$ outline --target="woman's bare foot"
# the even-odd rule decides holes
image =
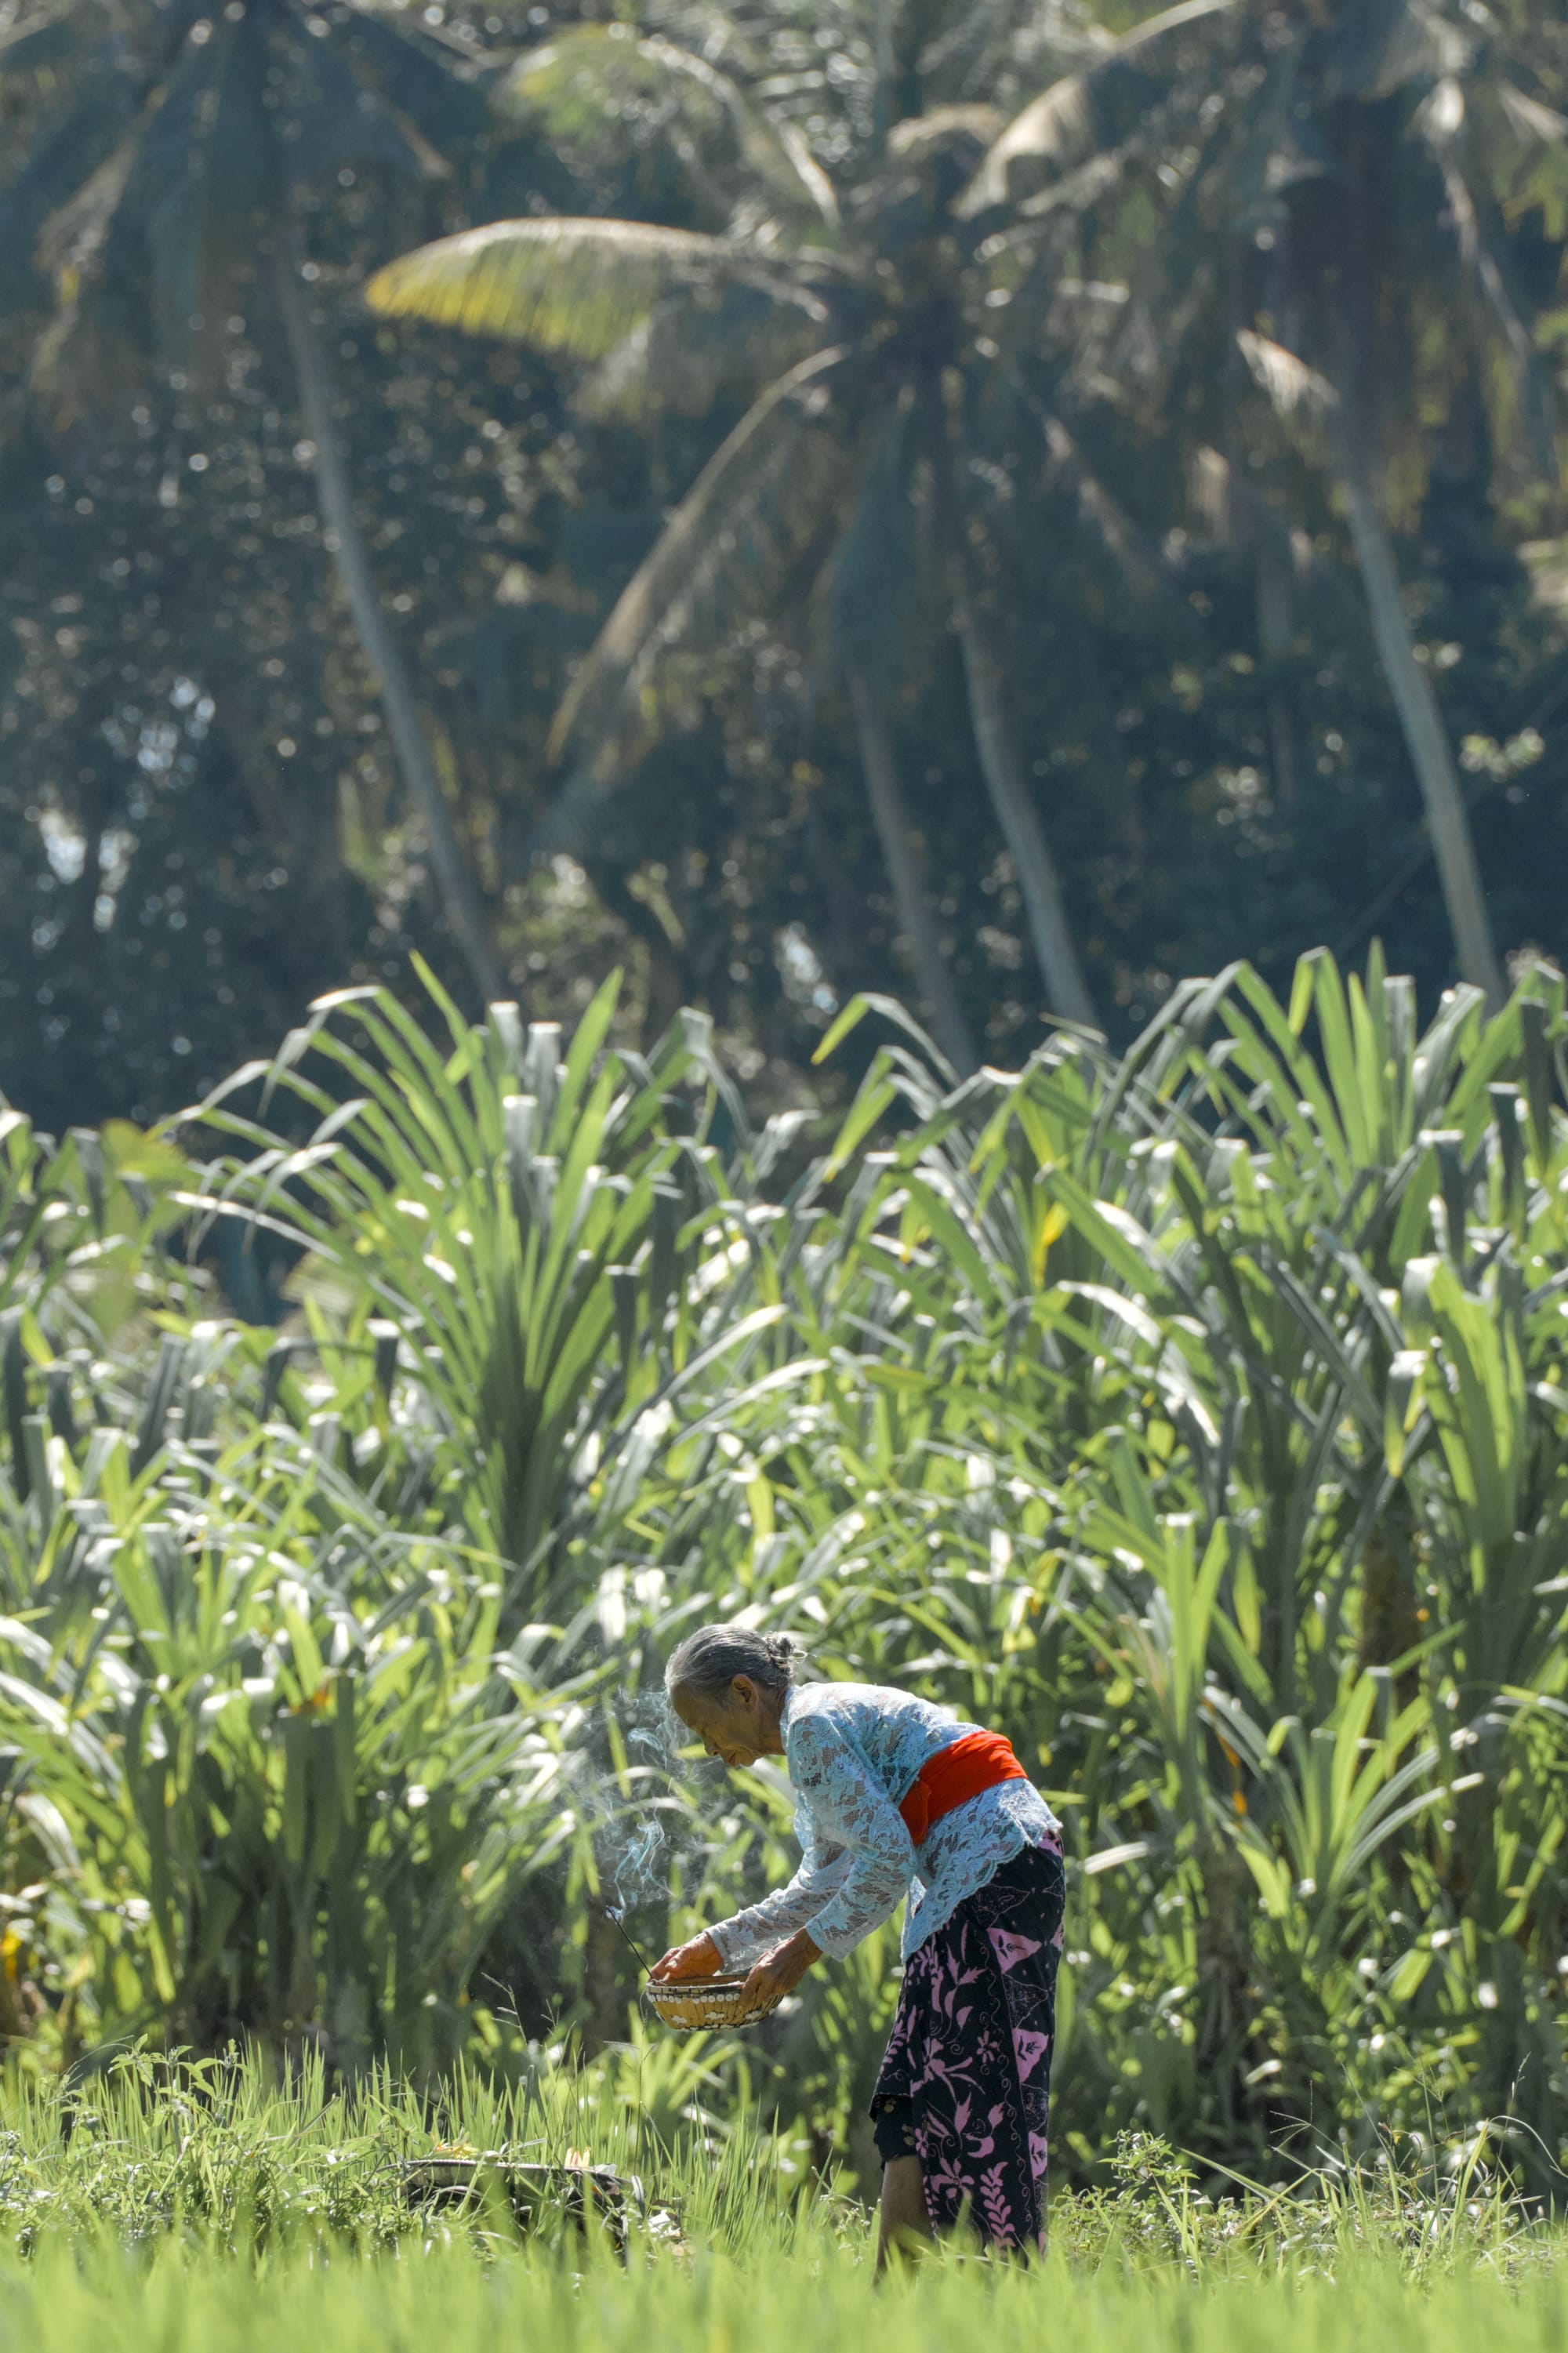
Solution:
[[[880,2277],[893,2259],[916,2255],[934,2238],[925,2200],[922,2171],[917,2156],[892,2158],[884,2165],[875,2273]]]

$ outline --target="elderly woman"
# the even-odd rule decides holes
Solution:
[[[673,1710],[711,1755],[734,1768],[782,1755],[795,1791],[802,1865],[785,1887],[665,1955],[652,1974],[658,1979],[699,1978],[749,1965],[747,1997],[767,2007],[824,1957],[844,1957],[906,1898],[901,1993],[870,2110],[883,2168],[879,2269],[895,2246],[951,2228],[964,2214],[989,2245],[1017,2253],[1042,2246],[1055,1987],[1062,1939],[1064,1871],[1059,1826],[1001,1736],[952,1721],[934,1705],[889,1687],[798,1681],[795,1649],[787,1638],[712,1626],[688,1637],[670,1659],[665,1682]]]

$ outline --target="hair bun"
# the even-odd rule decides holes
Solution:
[[[731,1684],[738,1676],[750,1676],[766,1688],[782,1691],[796,1681],[805,1647],[791,1635],[716,1624],[697,1630],[678,1646],[666,1669],[667,1694],[687,1689],[722,1704]]]

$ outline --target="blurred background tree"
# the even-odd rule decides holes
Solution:
[[[1185,6],[1150,26],[1129,5],[658,6],[626,26],[590,9],[71,4],[0,28],[5,419],[0,436],[0,1090],[49,1124],[171,1109],[286,1028],[323,987],[405,976],[416,945],[468,1003],[495,985],[567,1011],[625,962],[624,1035],[658,1032],[680,1001],[706,1004],[759,1101],[790,1103],[821,1030],[856,988],[919,986],[956,1059],[1016,1060],[1057,1011],[1131,1034],[1182,976],[1247,952],[1274,977],[1317,941],[1355,955],[1375,930],[1428,992],[1454,976],[1454,844],[1468,837],[1494,949],[1561,951],[1563,637],[1551,411],[1563,332],[1562,8]],[[824,463],[778,474],[793,571],[710,548],[701,625],[660,646],[658,724],[611,725],[605,654],[653,551],[805,327],[800,351],[851,350],[814,425]],[[432,237],[553,216],[696,234],[726,258],[679,286],[644,274],[592,353],[581,255],[552,333],[506,345],[368,312],[366,277]],[[573,760],[551,733],[574,690]],[[1447,902],[1431,809],[1447,809]]]

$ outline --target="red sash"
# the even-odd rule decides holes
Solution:
[[[898,1808],[917,1850],[936,1822],[983,1791],[1009,1780],[1027,1778],[1005,1736],[980,1729],[964,1735],[928,1760]]]

